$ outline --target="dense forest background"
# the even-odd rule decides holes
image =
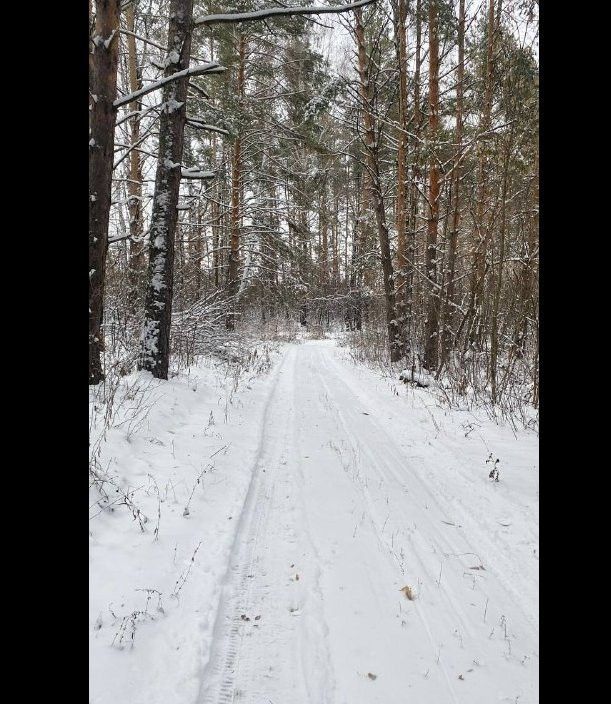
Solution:
[[[320,335],[341,331],[357,358],[409,370],[414,379],[437,378],[448,394],[468,395],[509,411],[538,405],[538,3],[531,0],[377,0],[340,13],[235,18],[220,14],[280,7],[280,3],[240,0],[229,5],[199,0],[100,2],[90,3],[90,384],[140,368],[160,378],[249,335],[287,336],[302,328]]]

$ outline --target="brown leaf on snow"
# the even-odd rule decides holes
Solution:
[[[412,587],[408,585],[407,585],[400,589],[401,592],[403,592],[407,599],[413,601],[415,598],[415,594],[413,591]]]

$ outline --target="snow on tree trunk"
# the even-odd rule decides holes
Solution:
[[[130,300],[133,311],[137,309],[137,303],[140,299],[145,262],[143,237],[142,188],[142,171],[141,154],[137,148],[140,138],[140,118],[138,114],[134,114],[130,121],[130,144],[133,148],[129,156],[129,176],[127,182],[130,238],[129,247],[129,266]],[[131,34],[127,35],[129,91],[135,92],[142,88],[141,68],[138,63],[135,35]],[[125,11],[128,31],[135,32],[135,13],[134,4],[130,4]],[[130,111],[136,113],[141,109],[142,105],[139,100],[134,100],[129,106]]]
[[[177,209],[181,176],[187,92],[189,78],[185,77],[164,85],[163,102],[159,124],[159,148],[150,231],[149,260],[145,306],[145,318],[142,332],[139,368],[150,371],[156,378],[167,379],[169,365],[175,235],[178,218]],[[168,48],[164,76],[168,77],[189,67],[193,0],[171,0],[169,10]]]
[[[454,336],[452,332],[453,307],[456,303],[455,288],[456,263],[460,222],[460,191],[462,171],[461,167],[463,131],[464,77],[465,61],[464,57],[465,37],[465,0],[459,0],[458,43],[458,56],[456,98],[456,117],[455,134],[456,154],[453,167],[453,194],[454,202],[449,247],[447,270],[447,283],[443,309],[440,315],[442,335],[442,358],[440,366],[444,363],[454,343]]]
[[[232,164],[231,209],[231,224],[230,247],[228,274],[228,291],[230,298],[230,308],[227,312],[226,323],[227,329],[233,330],[235,326],[235,307],[239,284],[240,245],[242,186],[242,143],[240,134],[238,134],[233,145]],[[241,104],[244,97],[245,75],[245,60],[246,42],[244,33],[240,33],[238,40],[238,65],[236,90]]]
[[[407,9],[406,0],[398,0],[397,5],[393,6],[394,16],[395,36],[399,84],[399,126],[397,156],[397,186],[396,209],[397,248],[396,266],[397,270],[396,285],[396,299],[397,315],[401,327],[402,347],[406,348],[408,289],[407,269],[411,264],[408,257],[407,246],[407,176],[406,163],[408,130],[407,107],[407,52],[406,21]]]
[[[429,370],[436,370],[438,363],[438,327],[440,294],[437,288],[437,264],[438,250],[437,245],[439,214],[440,176],[435,146],[438,138],[439,126],[439,37],[438,10],[436,0],[430,0],[428,9],[429,31],[429,136],[431,147],[431,153],[429,171],[429,218],[427,224],[427,246],[425,256],[425,271],[428,281],[427,315],[425,322],[425,337],[424,366]]]

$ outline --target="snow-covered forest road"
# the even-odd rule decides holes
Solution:
[[[182,513],[182,499],[166,489],[158,542],[135,534],[133,521],[118,539],[110,536],[118,524],[104,515],[94,529],[97,548],[92,551],[93,621],[115,595],[111,587],[125,580],[124,601],[139,587],[154,585],[166,596],[182,567],[176,563],[176,546],[202,544],[179,600],[165,600],[163,617],[140,626],[133,651],[110,648],[108,642],[117,625],[95,625],[92,704],[170,701],[174,704],[465,704],[535,704],[538,700],[538,440],[534,432],[515,432],[474,413],[443,408],[428,390],[408,388],[355,363],[330,339],[285,345],[268,375],[257,379],[241,405],[241,427],[225,428],[235,448],[219,458],[215,479],[204,486],[201,510],[193,498],[188,519]],[[145,451],[150,453],[147,470],[161,488],[169,476],[178,492],[185,461],[181,459],[181,432],[191,454],[205,453],[195,431],[210,414],[210,399],[193,388],[166,399],[173,409],[157,417],[150,412]],[[490,458],[499,458],[500,482],[489,480]],[[153,431],[157,424],[171,430],[172,441]],[[117,439],[113,457],[128,457]],[[188,566],[192,547],[179,552]]]
[[[500,498],[501,486],[491,486],[482,465],[476,478],[468,462],[439,436],[415,452],[408,440],[418,419],[407,412],[397,420],[393,396],[364,386],[329,345],[312,343],[288,347],[266,403],[259,447],[246,500],[238,526],[214,632],[211,661],[204,675],[201,701],[205,704],[232,702],[316,704],[333,703],[452,702],[535,701],[537,630],[536,598],[537,540],[529,510],[519,495]],[[397,438],[389,425],[394,419],[404,426],[405,433]],[[413,601],[401,588],[409,585]]]

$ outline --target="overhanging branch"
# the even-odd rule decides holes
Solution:
[[[345,5],[314,6],[310,7],[292,7],[265,9],[251,12],[218,14],[204,16],[194,20],[194,26],[208,25],[226,23],[238,23],[262,20],[279,16],[287,16],[321,14],[332,13],[340,13],[360,8],[373,2],[376,0],[359,0],[356,2]]]
[[[204,171],[195,167],[189,168],[181,168],[181,179],[208,180],[215,178],[215,172],[211,171]]]

